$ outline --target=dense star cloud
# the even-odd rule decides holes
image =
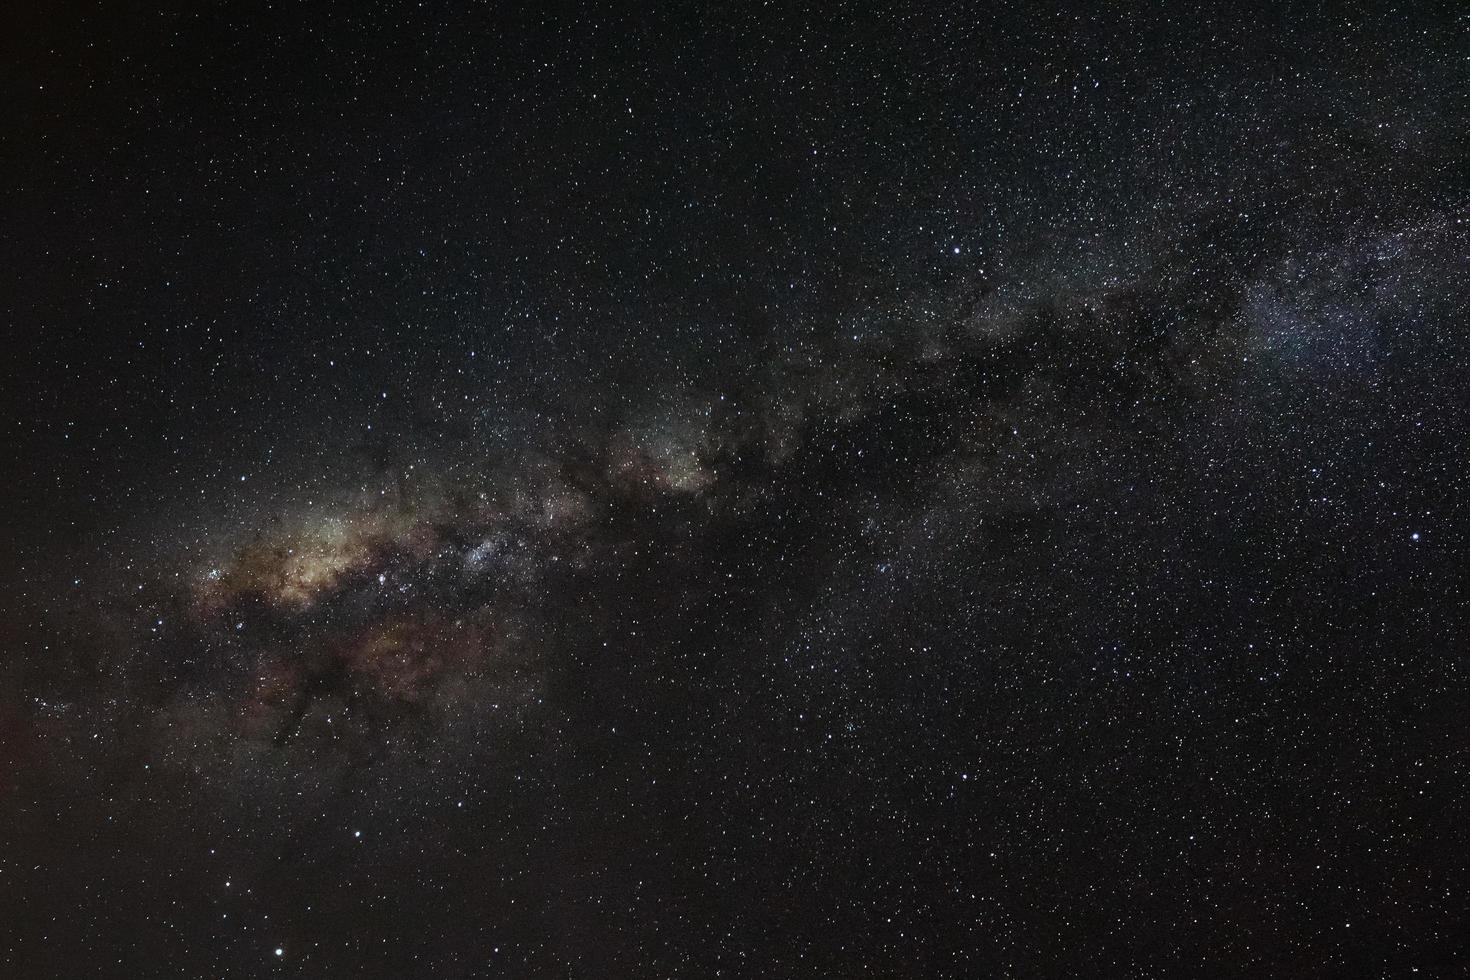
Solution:
[[[14,335],[5,384],[12,462],[0,630],[0,967],[28,976],[1261,976],[1456,975],[1468,968],[1466,465],[1470,465],[1470,24],[1452,9],[1079,12],[1053,4],[987,11],[527,12],[391,5],[292,11],[60,9],[17,23],[3,302]]]

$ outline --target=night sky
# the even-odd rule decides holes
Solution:
[[[0,974],[7,978],[1452,977],[1470,972],[1470,13],[1450,4],[997,5],[711,4],[632,10],[379,0],[353,3],[10,3],[0,23],[0,461]]]

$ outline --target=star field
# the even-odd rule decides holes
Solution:
[[[0,974],[29,977],[1450,977],[1470,971],[1467,511],[1470,475],[1470,20],[1453,5],[871,7],[853,4],[629,10],[386,3],[151,8],[76,4],[6,14],[8,128],[0,189],[7,526],[0,551]]]

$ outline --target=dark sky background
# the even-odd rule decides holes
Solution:
[[[5,531],[0,536],[0,973],[8,977],[660,977],[1459,976],[1470,970],[1470,554],[1470,18],[1458,4],[1072,5],[686,5],[634,11],[424,3],[12,4],[0,26],[0,265]]]

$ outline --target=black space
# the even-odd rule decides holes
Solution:
[[[1470,16],[1460,4],[810,5],[739,3],[615,9],[383,2],[254,4],[15,3],[0,20],[0,289],[5,533],[0,536],[0,976],[9,977],[611,978],[1449,977],[1470,975]]]

